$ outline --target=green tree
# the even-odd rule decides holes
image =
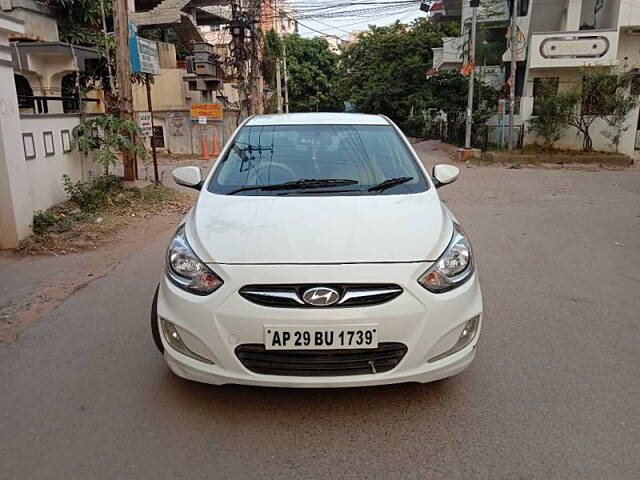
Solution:
[[[462,143],[464,134],[464,127],[467,104],[468,86],[468,79],[455,70],[444,70],[426,79],[418,91],[409,97],[409,101],[420,111],[438,110],[444,113],[446,122],[446,140],[453,143]],[[489,117],[495,113],[499,93],[492,88],[488,87],[477,80],[474,84],[474,113],[472,121],[475,133],[479,133]]]
[[[425,73],[432,65],[433,56],[432,49],[442,46],[442,37],[459,35],[459,27],[452,23],[438,24],[427,18],[419,18],[408,26],[399,22],[385,27],[370,27],[370,31],[359,38],[358,42],[346,48],[341,58],[341,75],[336,84],[343,99],[355,103],[360,111],[364,112],[385,114],[399,124],[404,126],[413,109],[426,107],[430,102],[431,92],[427,90]]]
[[[319,38],[307,39],[294,34],[285,38],[289,76],[289,103],[291,112],[326,111],[340,109],[340,99],[333,94],[335,90],[333,84],[336,78],[338,62],[338,56],[329,50],[329,44],[325,39]]]
[[[607,125],[607,128],[601,132],[610,142],[615,148],[617,154],[619,151],[619,145],[623,136],[631,127],[627,120],[632,111],[638,106],[638,95],[633,93],[628,96],[625,96],[618,92],[610,99],[611,105],[611,114],[604,118]]]

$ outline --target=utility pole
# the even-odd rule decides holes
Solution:
[[[282,83],[281,74],[281,61],[279,54],[276,60],[276,75],[277,105],[277,109],[278,113],[283,113]],[[278,8],[277,2],[275,2],[275,9],[277,10],[277,14],[274,18],[273,25],[274,31],[278,34],[277,26],[280,21],[280,14],[281,12]],[[284,46],[284,39],[283,44]]]
[[[232,20],[231,26],[232,40],[231,44],[232,50],[234,68],[237,74],[240,115],[241,119],[249,116],[248,107],[248,101],[246,87],[246,69],[247,65],[245,47],[245,28],[241,18],[240,6],[237,0],[232,0],[231,4]],[[247,111],[245,116],[244,114],[245,107]]]
[[[469,76],[468,95],[465,138],[465,149],[471,149],[471,143],[473,104],[475,69],[475,47],[476,39],[477,17],[477,5],[473,1],[469,3],[472,7],[472,19],[469,43],[469,62],[472,68]]]
[[[238,81],[241,114],[241,118],[255,114],[260,114],[263,110],[263,99],[262,91],[263,87],[262,76],[260,69],[261,46],[260,33],[260,15],[261,5],[260,0],[250,0],[245,4],[246,8],[242,8],[241,3],[237,0],[232,0],[231,4],[232,12],[231,28],[232,38],[231,46],[233,58],[232,62]]]
[[[282,85],[281,84],[281,71],[280,58],[276,58],[276,83],[277,105],[277,109],[278,113],[282,113],[283,111]]]
[[[284,105],[285,113],[289,114],[289,103],[288,80],[288,70],[287,63],[286,40],[286,36],[285,34],[283,45],[283,56],[284,78]]]
[[[515,93],[516,87],[516,71],[517,65],[516,52],[517,24],[518,0],[512,0],[512,9],[510,23],[510,52],[511,56],[510,60],[510,72],[511,82],[509,90],[509,101],[510,109],[509,116],[508,139],[508,150],[513,150],[514,138],[513,139],[514,127]]]
[[[103,35],[104,35],[107,65],[109,86],[111,91],[111,95],[115,95],[115,87],[113,79],[111,64],[111,57],[108,46],[108,34],[106,26],[106,19],[104,7],[104,0],[100,0],[100,4],[102,25]]]
[[[249,48],[249,60],[250,64],[249,77],[249,94],[251,98],[249,113],[250,115],[263,114],[262,76],[260,69],[260,56],[261,58],[260,46],[261,40],[259,31],[260,29],[260,18],[261,4],[260,0],[252,0],[248,6],[249,30],[250,45]]]
[[[113,0],[112,4],[115,38],[116,56],[117,92],[119,113],[121,118],[132,119],[132,88],[130,76],[131,72],[130,58],[128,40],[128,9],[127,0]],[[136,175],[134,159],[126,150],[123,151],[124,179],[130,181],[135,180]]]
[[[151,88],[151,74],[145,73],[145,78],[147,98],[148,108],[151,118],[151,122],[152,134],[150,138],[150,142],[152,150],[152,157],[153,161],[154,173],[155,184],[158,185],[160,184],[158,168],[156,147],[155,143],[154,132],[153,109],[152,105]]]

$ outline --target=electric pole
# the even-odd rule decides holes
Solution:
[[[121,118],[132,120],[132,88],[130,76],[131,71],[128,40],[129,36],[128,31],[128,11],[127,0],[113,0],[112,5],[115,37],[117,92],[119,114]],[[136,174],[134,160],[125,149],[122,153],[123,157],[124,171],[124,179],[130,181],[135,180]]]
[[[282,113],[283,111],[282,87],[281,80],[281,71],[280,58],[276,58],[276,82],[277,104],[277,109],[278,113]]]
[[[514,121],[515,99],[516,82],[517,54],[516,52],[517,24],[518,0],[512,0],[512,8],[510,26],[510,52],[511,56],[510,61],[510,76],[511,81],[509,91],[509,103],[510,107],[509,112],[508,143],[508,150],[513,150],[514,145]]]
[[[247,50],[248,76],[248,93],[249,101],[247,105],[249,115],[263,114],[263,89],[261,69],[261,38],[260,34],[261,16],[261,4],[260,0],[250,0],[248,5],[244,24],[248,31],[249,44]]]
[[[289,109],[288,74],[287,60],[286,43],[286,34],[285,36],[283,46],[283,56],[284,78],[284,105],[285,113],[289,113]]]
[[[104,0],[100,0],[100,4],[102,25],[102,29],[105,42],[106,60],[107,65],[109,86],[111,91],[111,95],[115,95],[115,87],[112,73],[111,62],[111,57],[108,46],[108,34],[106,26],[106,19],[104,7]]]
[[[160,184],[157,159],[157,152],[155,142],[154,133],[153,108],[152,104],[151,87],[151,74],[145,72],[145,79],[148,109],[150,114],[152,134],[150,138],[150,142],[152,150],[152,156],[154,171],[154,176],[155,184],[158,185]]]
[[[477,4],[472,1],[470,3],[472,10],[472,19],[469,43],[469,62],[471,66],[471,71],[469,76],[467,109],[465,139],[465,149],[471,149],[471,143],[473,104],[475,69],[475,47],[476,39],[477,17]]]

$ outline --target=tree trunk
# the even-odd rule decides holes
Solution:
[[[588,153],[592,151],[592,140],[587,130],[583,133],[583,151]]]

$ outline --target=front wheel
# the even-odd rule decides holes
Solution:
[[[160,353],[164,354],[164,347],[160,335],[158,318],[157,311],[157,306],[159,290],[159,284],[157,288],[156,288],[152,302],[151,315],[151,330],[153,339],[156,346]]]

